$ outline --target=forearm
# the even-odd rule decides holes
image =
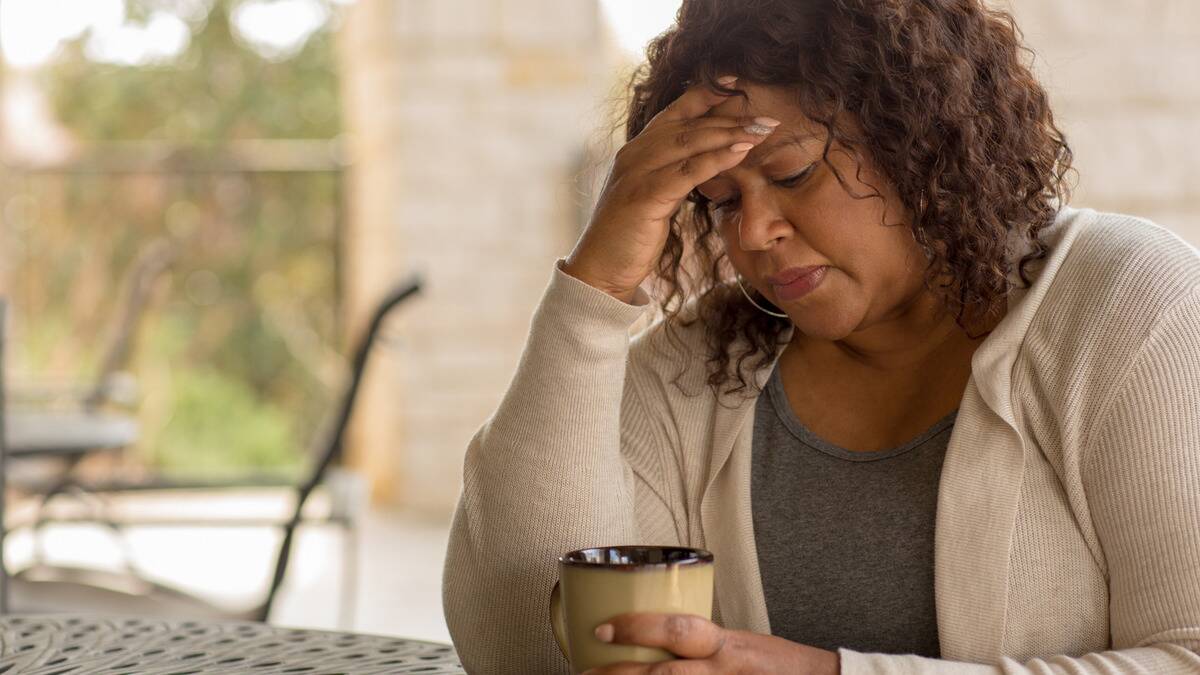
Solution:
[[[451,530],[443,586],[447,620],[460,653],[473,672],[513,672],[513,666],[528,672],[550,672],[561,665],[546,616],[549,590],[556,576],[556,557],[573,548],[637,540],[633,492],[621,455],[619,420],[630,327],[644,309],[623,303],[557,271],[532,321],[530,336],[512,382],[496,412],[472,439],[465,458],[463,491]]]
[[[841,675],[1138,675],[1145,673],[1160,675],[1200,675],[1200,655],[1178,644],[1162,643],[1152,646],[1092,653],[1077,656],[1057,655],[1034,658],[1023,662],[1004,657],[997,664],[978,664],[908,655],[861,653],[843,649],[838,651],[841,658]]]

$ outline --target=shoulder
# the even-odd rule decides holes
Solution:
[[[1132,356],[1141,352],[1144,345],[1164,335],[1163,327],[1179,319],[1181,310],[1194,311],[1200,292],[1200,253],[1173,232],[1149,220],[1129,215],[1082,210],[1058,221],[1046,239],[1052,249],[1047,258],[1058,263],[1052,277],[1035,279],[1034,285],[1044,285],[1045,295],[1030,319],[1019,349],[1021,370],[1017,386],[1043,409],[1038,419],[1071,420],[1071,424],[1093,427],[1101,420],[1101,404],[1122,381],[1129,368]],[[1182,343],[1192,339],[1176,332],[1173,339]]]
[[[1085,210],[1074,211],[1070,246],[1047,292],[1041,314],[1107,334],[1117,331],[1138,331],[1154,323],[1156,319],[1200,288],[1200,251],[1173,232],[1150,220],[1131,215]]]
[[[1200,286],[1200,251],[1170,230],[1148,219],[1125,214],[1086,210],[1080,214],[1087,217],[1087,224],[1081,228],[1063,265],[1069,280],[1120,299],[1149,301],[1151,305],[1172,305],[1174,300]]]

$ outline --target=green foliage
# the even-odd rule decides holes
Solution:
[[[14,283],[11,293],[18,315],[18,371],[89,378],[105,345],[130,265],[147,241],[167,239],[179,254],[157,288],[142,325],[131,365],[144,397],[138,413],[144,431],[140,451],[146,460],[168,470],[293,469],[303,463],[305,443],[330,405],[331,373],[338,372],[336,241],[340,174],[193,172],[185,166],[159,172],[38,174],[18,177],[4,195]],[[295,55],[279,61],[261,55],[235,35],[229,20],[237,1],[214,0],[206,16],[190,19],[190,44],[175,61],[138,67],[98,63],[87,59],[85,33],[40,74],[59,121],[81,142],[142,141],[199,144],[216,152],[227,142],[245,139],[332,139],[340,133],[333,26],[318,29]],[[145,21],[152,10],[171,11],[172,0],[127,0],[129,21]]]
[[[186,472],[189,476],[228,477],[231,467],[277,470],[298,468],[298,456],[293,451],[292,417],[281,407],[263,399],[245,383],[221,371],[199,367],[183,371],[173,385],[171,407],[173,414],[154,447],[154,461],[172,472]]]
[[[296,54],[282,62],[265,58],[235,35],[230,18],[238,2],[222,0],[214,3],[206,18],[191,23],[192,37],[186,50],[174,61],[165,64],[133,67],[92,62],[85,57],[86,34],[66,47],[66,54],[46,71],[45,81],[59,119],[85,140],[129,140],[153,139],[211,143],[238,138],[331,138],[339,134],[338,91],[333,45],[334,34],[329,26],[314,33]],[[161,0],[126,0],[130,15],[135,17],[163,7]],[[328,4],[328,11],[335,15],[337,7]]]

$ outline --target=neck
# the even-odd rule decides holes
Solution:
[[[980,334],[990,331],[1003,317],[1004,304],[970,324],[970,333],[959,326],[953,314],[947,312],[940,300],[927,291],[923,291],[882,320],[837,340],[813,340],[799,333],[793,336],[792,345],[808,354],[810,362],[833,362],[844,368],[850,367],[875,376],[910,375],[951,355],[972,353],[985,338]]]

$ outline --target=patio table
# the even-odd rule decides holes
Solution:
[[[71,411],[34,411],[17,408],[5,411],[5,435],[8,457],[14,459],[19,457],[76,456],[99,450],[124,447],[132,444],[138,440],[139,428],[136,420],[129,416],[95,412]]]
[[[256,622],[166,621],[137,617],[82,615],[11,615],[0,617],[0,672],[45,675],[52,673],[96,673],[105,672],[137,674],[252,672],[258,674],[280,673],[341,674],[465,673],[451,645],[381,636],[276,627]]]

